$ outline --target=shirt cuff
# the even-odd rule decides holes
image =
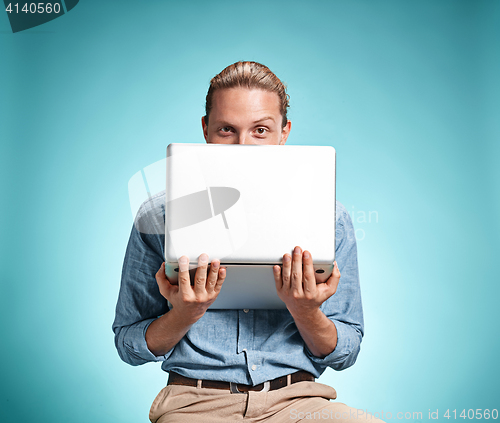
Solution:
[[[352,329],[346,324],[338,321],[332,320],[336,327],[337,331],[337,344],[334,350],[329,354],[323,358],[315,357],[310,351],[306,344],[305,346],[308,357],[314,362],[322,366],[330,366],[334,368],[342,367],[346,359],[353,351],[353,343],[351,339],[352,335]]]
[[[166,361],[173,351],[173,348],[164,355],[156,356],[150,351],[147,345],[145,335],[150,324],[157,319],[153,318],[136,323],[127,329],[127,336],[124,345],[130,355],[140,360],[143,360],[147,362],[156,361]]]

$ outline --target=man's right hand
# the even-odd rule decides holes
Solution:
[[[178,285],[171,284],[165,275],[165,263],[163,263],[156,275],[156,279],[161,295],[171,303],[175,312],[183,316],[190,325],[200,319],[209,307],[215,300],[220,291],[226,275],[226,269],[220,267],[220,260],[213,260],[207,277],[208,259],[208,254],[201,254],[198,260],[198,267],[195,275],[193,287],[191,284],[189,270],[189,259],[185,256],[180,257],[179,262],[179,270]]]

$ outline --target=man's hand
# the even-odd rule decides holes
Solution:
[[[176,345],[188,331],[191,326],[202,317],[208,308],[216,299],[226,275],[226,268],[220,268],[220,261],[213,260],[207,277],[208,258],[207,254],[202,254],[199,258],[193,287],[190,283],[189,266],[189,260],[185,255],[179,259],[179,281],[178,285],[171,284],[165,275],[165,262],[156,274],[156,279],[161,295],[168,300],[174,306],[171,310],[152,322],[147,329],[145,337],[148,348],[156,356],[164,355]]]
[[[336,262],[334,262],[334,268],[331,276],[326,282],[317,284],[313,264],[313,260],[311,254],[307,251],[303,252],[297,245],[293,252],[293,258],[288,254],[283,255],[283,269],[281,270],[280,266],[274,266],[273,270],[278,295],[282,301],[284,301],[288,309],[293,316],[305,314],[319,308],[321,304],[335,293],[341,276],[338,268]]]
[[[165,275],[165,264],[164,262],[156,275],[157,284],[163,297],[170,301],[176,314],[182,315],[186,322],[192,324],[201,318],[209,307],[215,300],[220,291],[226,275],[226,269],[220,267],[220,260],[213,260],[207,277],[208,258],[207,254],[201,254],[198,260],[198,267],[195,275],[193,287],[191,285],[189,271],[189,258],[183,255],[179,260],[179,270],[178,285],[172,285]]]
[[[335,294],[341,276],[335,261],[332,274],[326,282],[317,284],[311,255],[307,250],[303,253],[299,246],[294,248],[293,258],[288,254],[283,255],[283,270],[278,266],[274,266],[273,270],[278,295],[285,303],[294,320],[297,327],[305,343],[313,355],[324,358],[336,348],[338,335],[335,324],[320,310],[320,305],[326,300]]]

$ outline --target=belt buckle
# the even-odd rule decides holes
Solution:
[[[230,386],[230,391],[232,394],[239,393],[245,393],[243,392],[239,391],[237,387],[238,384],[237,383],[229,382]],[[264,382],[263,387],[260,391],[256,391],[259,392],[268,392],[270,389],[270,383],[271,382],[268,381]]]

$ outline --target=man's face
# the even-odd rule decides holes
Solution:
[[[290,120],[283,128],[279,98],[276,93],[258,89],[239,88],[222,89],[216,90],[213,95],[212,106],[207,125],[202,117],[202,124],[205,138],[207,143],[224,144],[251,144],[272,145],[285,144],[291,128]]]

